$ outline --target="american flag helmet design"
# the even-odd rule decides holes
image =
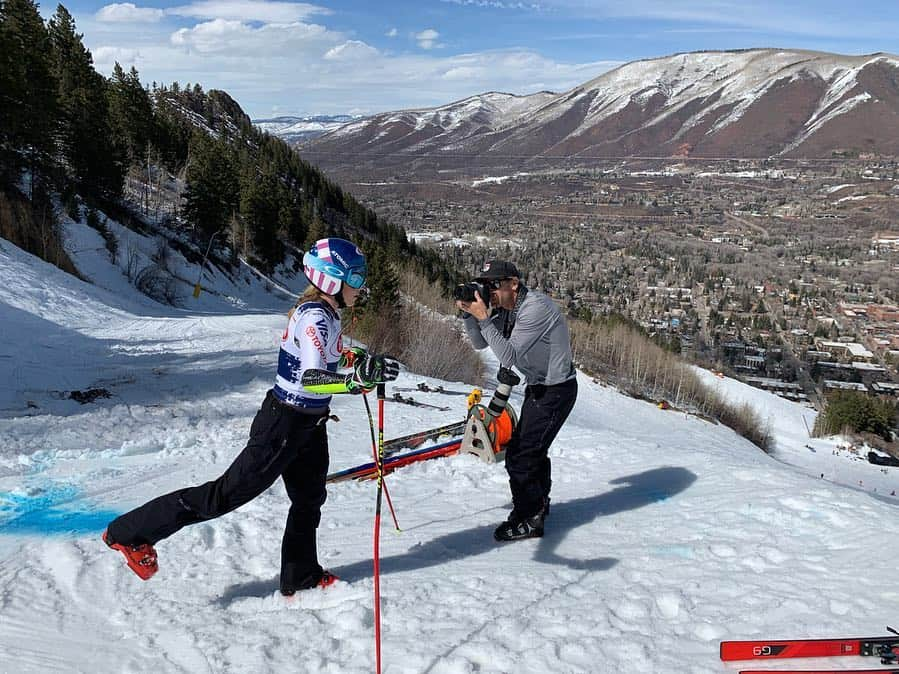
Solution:
[[[351,288],[360,288],[364,285],[367,272],[365,257],[361,250],[351,242],[338,238],[327,238],[316,241],[304,256],[303,261],[305,275],[316,288],[329,295],[337,295],[345,281]]]

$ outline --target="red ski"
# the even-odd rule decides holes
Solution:
[[[467,419],[435,428],[417,432],[400,437],[387,440],[384,441],[384,457],[399,453],[404,450],[409,450],[417,448],[429,440],[434,440],[442,436],[448,436],[452,437],[461,436],[464,432],[467,421]]]
[[[461,438],[432,446],[419,449],[402,454],[397,454],[384,458],[382,462],[382,474],[388,474],[399,468],[410,464],[435,458],[453,455],[459,452],[462,442]],[[377,465],[373,462],[369,462],[360,465],[332,473],[328,475],[326,481],[332,483],[353,479],[374,479],[378,476]]]
[[[889,632],[894,632],[894,636],[866,638],[814,639],[730,641],[720,642],[720,658],[725,661],[742,660],[846,656],[871,656],[881,658],[881,664],[890,665],[899,663],[899,636],[892,628],[888,628]]]
[[[741,670],[738,674],[876,674],[899,674],[899,669],[852,669],[846,670],[842,669],[838,670],[783,670],[779,669],[777,670]]]

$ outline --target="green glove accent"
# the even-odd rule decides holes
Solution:
[[[330,395],[335,394],[360,392],[361,390],[353,380],[353,374],[339,374],[325,370],[311,369],[305,371],[302,380],[302,385],[305,390],[313,393]]]
[[[314,393],[329,395],[347,393],[354,393],[355,391],[350,389],[347,383],[343,381],[324,384],[304,385],[304,390]]]

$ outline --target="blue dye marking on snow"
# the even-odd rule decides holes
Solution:
[[[95,509],[77,498],[77,489],[71,486],[37,490],[33,493],[0,492],[0,534],[14,535],[19,534],[53,536],[69,534],[80,535],[100,532],[119,514],[111,511]]]

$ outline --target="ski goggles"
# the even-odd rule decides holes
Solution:
[[[344,280],[348,286],[354,289],[360,289],[366,284],[367,268],[364,266],[359,267],[349,268],[346,273]]]
[[[303,260],[303,264],[308,267],[324,274],[332,279],[342,281],[352,288],[359,289],[365,285],[367,272],[367,267],[364,263],[354,267],[347,268],[319,258],[310,253],[305,253]]]

